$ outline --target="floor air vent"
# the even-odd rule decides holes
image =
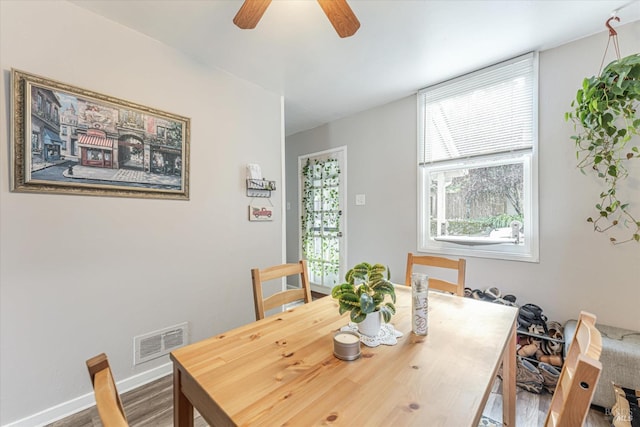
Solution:
[[[188,323],[181,324],[172,326],[161,330],[134,337],[134,366],[154,359],[169,353],[173,350],[188,344],[189,334]]]

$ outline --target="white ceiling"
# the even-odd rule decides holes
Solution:
[[[340,39],[315,0],[273,0],[255,30],[241,30],[231,23],[243,0],[70,0],[75,4],[136,30],[173,47],[207,66],[218,68],[285,97],[285,123],[287,136],[407,96],[421,88],[532,50],[543,50],[605,30],[604,23],[615,11],[621,22],[613,22],[614,27],[640,19],[640,0],[528,0],[348,0],[361,25],[360,30],[350,38]],[[593,54],[603,56],[607,35],[603,32],[603,50]],[[620,44],[639,43],[635,40],[620,40]]]

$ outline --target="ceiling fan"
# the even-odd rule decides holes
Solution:
[[[318,0],[318,2],[338,34],[342,38],[352,36],[361,25],[346,0]],[[243,4],[232,21],[241,29],[254,29],[272,0],[245,0]]]

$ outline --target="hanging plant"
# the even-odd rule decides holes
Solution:
[[[607,65],[599,76],[584,79],[582,86],[571,105],[575,110],[565,113],[565,120],[574,122],[574,128],[577,134],[571,137],[575,142],[578,166],[584,174],[591,173],[601,179],[604,189],[599,195],[599,201],[595,205],[597,214],[586,219],[593,224],[594,231],[605,232],[615,227],[622,227],[631,232],[622,239],[610,238],[611,243],[617,244],[631,241],[640,242],[639,200],[622,200],[618,193],[618,183],[629,176],[628,162],[640,158],[640,151],[637,137],[640,133],[640,120],[637,116],[637,111],[640,101],[640,54],[634,54],[614,61]],[[636,213],[632,215],[632,208]]]

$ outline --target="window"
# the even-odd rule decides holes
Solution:
[[[97,161],[102,161],[103,156],[103,152],[99,150],[89,149],[87,151],[87,158],[88,160]]]
[[[31,138],[31,146],[33,151],[35,152],[39,152],[40,148],[40,142],[39,133],[34,131],[32,131]]]
[[[533,262],[538,262],[537,170],[537,54],[531,53],[422,90],[418,94],[418,173],[419,181],[418,250],[452,255],[510,259]]]

